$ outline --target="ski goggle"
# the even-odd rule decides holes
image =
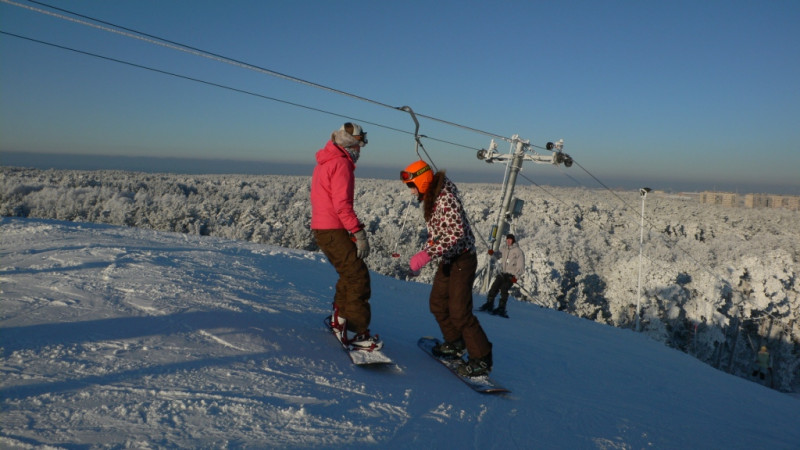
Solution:
[[[415,172],[401,171],[400,173],[402,181],[407,182],[426,172],[431,170],[430,166],[427,165]]]
[[[367,136],[367,132],[365,132],[361,131],[363,132],[359,135],[355,135],[354,137],[358,139],[359,138],[360,138],[362,146],[364,146],[368,144]]]

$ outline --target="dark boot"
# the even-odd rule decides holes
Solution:
[[[498,307],[491,311],[491,314],[496,315],[505,316],[507,317],[506,307],[507,299],[501,299],[499,304]]]
[[[437,345],[432,348],[432,353],[439,358],[452,359],[456,359],[461,358],[465,351],[465,344],[462,338],[452,342],[444,342]]]
[[[492,354],[491,352],[482,358],[472,358],[470,357],[466,363],[458,367],[458,372],[461,376],[470,377],[487,376],[492,369],[493,362],[492,361]]]
[[[509,317],[508,316],[506,309],[502,307],[497,307],[499,308],[496,308],[492,311],[491,312],[492,315],[496,315],[505,317]]]
[[[480,312],[481,311],[492,311],[494,307],[494,300],[493,298],[489,298],[483,305],[479,307]]]

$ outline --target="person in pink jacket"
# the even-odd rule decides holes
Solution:
[[[338,130],[334,131],[325,146],[316,153],[317,164],[312,175],[310,195],[312,211],[311,216],[311,228],[317,244],[334,267],[339,276],[335,290],[331,323],[342,341],[354,348],[365,350],[380,349],[383,344],[377,336],[371,336],[368,328],[371,320],[371,310],[369,302],[371,291],[369,272],[364,260],[369,254],[368,240],[364,226],[353,209],[355,179],[354,172],[362,147],[367,144],[366,134],[359,125],[347,122]],[[353,337],[348,337],[348,331],[353,333]]]

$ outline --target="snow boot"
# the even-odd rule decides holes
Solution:
[[[492,354],[491,352],[482,358],[469,358],[465,364],[459,366],[457,370],[459,375],[467,377],[476,377],[488,375],[492,368],[493,363],[492,360]]]
[[[465,344],[462,338],[452,342],[444,342],[437,345],[432,348],[432,353],[439,358],[450,359],[456,359],[461,358],[465,351]]]
[[[483,305],[478,308],[481,311],[487,311],[491,312],[494,308],[494,299],[492,298],[486,301]]]
[[[499,304],[498,307],[491,311],[491,314],[496,315],[507,317],[506,307],[507,299],[501,299]]]
[[[371,336],[368,329],[363,333],[357,334],[354,338],[348,341],[348,344],[355,350],[370,351],[383,349],[383,342],[378,335]]]
[[[508,317],[507,312],[505,307],[499,306],[490,312],[493,315],[500,315],[498,316]]]

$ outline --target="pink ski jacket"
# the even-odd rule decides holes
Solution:
[[[355,165],[347,152],[332,141],[328,141],[324,148],[320,149],[316,154],[317,163],[312,176],[310,195],[312,209],[311,216],[311,228],[320,230],[331,229],[345,229],[353,234],[362,229],[363,225],[359,220],[353,208],[355,179],[354,175]]]

